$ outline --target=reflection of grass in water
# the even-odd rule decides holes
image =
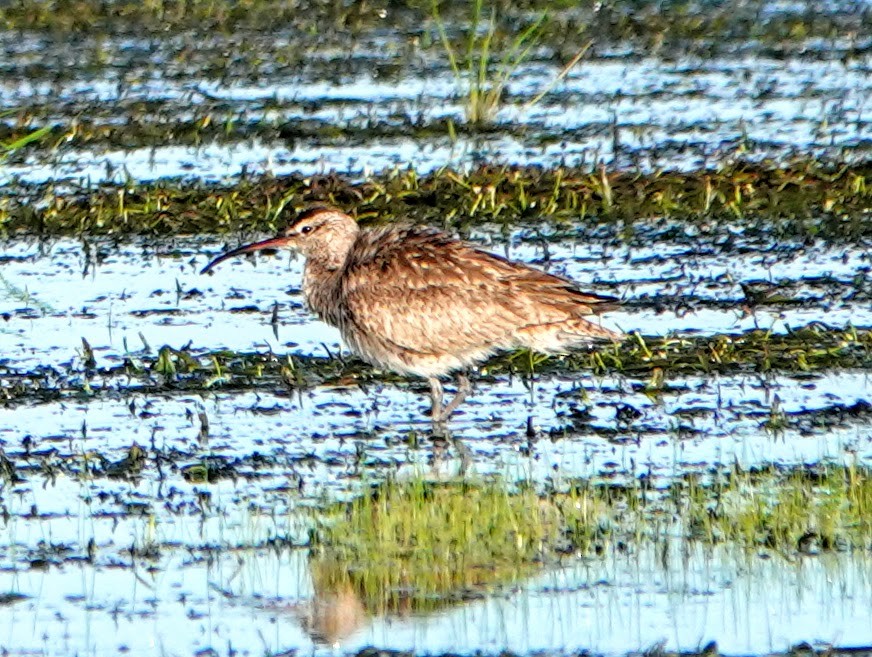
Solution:
[[[688,528],[694,534],[709,541],[734,542],[746,547],[764,546],[783,552],[805,552],[826,549],[869,548],[872,544],[872,472],[854,466],[821,466],[816,468],[796,470],[786,474],[773,469],[755,473],[735,473],[725,485],[713,485],[701,490],[692,485],[688,487]]]
[[[319,523],[316,534],[319,549],[313,563],[313,577],[317,588],[334,590],[351,584],[362,598],[367,609],[378,612],[434,608],[450,600],[493,585],[512,583],[528,575],[549,548],[559,526],[559,516],[554,506],[542,503],[533,490],[525,489],[510,493],[501,481],[430,484],[419,479],[404,483],[389,482],[331,512]]]
[[[560,554],[601,554],[616,544],[657,543],[679,537],[702,545],[729,544],[748,550],[768,549],[786,555],[836,549],[865,549],[872,544],[872,474],[855,466],[822,466],[786,472],[773,468],[748,473],[736,468],[706,483],[689,476],[657,489],[656,482],[633,479],[625,485],[566,484],[544,493],[525,486],[516,489],[502,480],[432,484],[420,480],[387,483],[347,504],[333,508],[316,521],[312,570],[316,591],[354,590],[369,613],[428,610],[531,576],[541,565],[557,561]]]

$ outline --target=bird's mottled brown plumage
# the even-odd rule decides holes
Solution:
[[[542,352],[559,352],[599,339],[619,340],[622,336],[587,318],[616,307],[616,299],[582,292],[574,282],[502,258],[433,228],[399,225],[361,229],[353,219],[335,208],[317,206],[299,213],[277,237],[236,249],[217,258],[204,271],[226,258],[248,251],[285,246],[301,252],[306,257],[303,290],[310,308],[326,322],[337,327],[350,348],[366,360],[385,368],[430,379],[436,420],[445,419],[461,400],[469,383],[461,378],[461,391],[445,410],[441,409],[441,386],[438,377],[467,368],[499,350],[527,347]]]

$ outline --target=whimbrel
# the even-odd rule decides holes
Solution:
[[[303,291],[309,307],[322,320],[338,329],[349,348],[365,360],[379,367],[426,378],[430,384],[433,422],[439,424],[447,420],[472,390],[465,371],[499,351],[525,347],[545,353],[560,352],[598,340],[619,340],[623,336],[587,318],[616,307],[616,299],[583,292],[573,281],[494,255],[434,228],[404,225],[361,228],[354,219],[337,208],[318,205],[294,215],[278,236],[231,250],[212,260],[200,273],[205,273],[224,260],[245,253],[265,249],[288,248],[304,255]],[[459,386],[453,399],[444,407],[441,377],[456,373]]]

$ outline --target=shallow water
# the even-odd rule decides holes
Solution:
[[[267,350],[323,355],[340,351],[338,331],[312,319],[300,292],[302,261],[285,256],[244,258],[222,264],[212,275],[202,276],[197,272],[226,245],[202,238],[179,238],[130,244],[92,243],[87,257],[80,242],[62,239],[45,245],[17,243],[7,245],[0,283],[8,296],[2,307],[8,316],[0,328],[0,362],[17,369],[74,362],[84,337],[92,345],[99,366],[118,363],[125,353],[166,344],[178,348],[190,342],[198,349]],[[588,290],[621,297],[627,308],[605,316],[604,324],[647,335],[736,333],[757,327],[779,332],[815,321],[860,327],[872,325],[870,255],[864,247],[792,244],[783,242],[742,246],[741,240],[727,252],[699,237],[653,246],[616,245],[583,239],[547,243],[528,231],[520,230],[507,240],[486,232],[474,236],[487,249],[572,278]],[[748,285],[765,294],[751,312],[741,285]],[[272,322],[275,303],[279,320],[276,336]]]
[[[332,655],[336,649],[350,652],[372,645],[437,654],[478,650],[494,654],[505,648],[521,652],[546,651],[565,654],[584,649],[606,654],[622,653],[628,644],[649,647],[662,641],[667,649],[697,650],[715,636],[726,654],[759,654],[783,650],[796,640],[791,628],[803,628],[818,644],[862,645],[872,618],[872,563],[831,556],[788,563],[730,554],[672,553],[665,563],[656,550],[609,557],[594,563],[568,561],[562,569],[531,579],[487,599],[458,604],[430,614],[384,618],[370,617],[361,603],[345,594],[314,591],[309,583],[306,551],[281,552],[261,550],[246,554],[210,553],[162,557],[148,567],[70,565],[48,572],[33,570],[17,576],[21,587],[37,594],[8,608],[10,625],[18,629],[0,640],[38,654],[106,654],[123,650],[136,654],[191,654],[211,647],[218,652],[251,645],[251,651],[275,654],[288,649]],[[639,572],[649,575],[640,586]]]
[[[663,640],[670,649],[692,650],[714,639],[726,653],[779,651],[801,640],[861,644],[868,638],[870,564],[864,553],[834,553],[790,561],[717,551],[682,556],[677,544],[665,570],[655,548],[643,542],[626,555],[563,564],[484,598],[427,615],[375,617],[348,592],[313,593],[305,550],[258,548],[277,537],[304,544],[306,530],[297,510],[359,491],[361,475],[491,473],[537,482],[577,478],[626,483],[644,474],[656,489],[690,472],[705,477],[721,467],[796,466],[819,462],[872,464],[872,441],[864,415],[842,412],[869,398],[869,372],[860,370],[797,374],[754,374],[670,377],[669,388],[651,398],[633,378],[553,375],[530,382],[511,377],[484,378],[451,424],[465,452],[425,440],[416,448],[406,442],[410,431],[428,431],[426,386],[414,383],[323,386],[291,394],[287,390],[176,392],[145,394],[126,390],[123,381],[98,381],[59,402],[30,403],[0,410],[0,444],[26,477],[5,496],[7,539],[0,546],[0,589],[30,596],[9,606],[6,645],[20,652],[99,654],[127,647],[133,654],[190,652],[218,646],[352,651],[367,645],[432,652],[485,650],[627,653]],[[187,299],[176,298],[174,281],[199,281],[203,240],[175,240],[171,246],[114,248],[84,277],[79,245],[60,240],[40,255],[35,246],[21,244],[9,251],[8,275],[32,295],[29,314],[17,313],[6,325],[3,366],[76,365],[81,334],[89,336],[99,366],[121,362],[124,342],[197,340],[197,346],[261,349],[266,340],[282,350],[317,353],[331,336],[298,305],[298,263],[272,258],[228,263]],[[757,281],[767,271],[772,280],[790,279],[804,293],[826,282],[802,283],[801,272],[829,267],[834,280],[851,280],[866,260],[864,253],[798,249],[770,263],[758,255],[741,262],[707,255],[693,264],[679,245],[661,246],[656,254],[621,248],[610,276],[620,290],[635,278],[645,294],[657,294],[656,276],[680,292],[693,287],[703,299],[735,294],[735,281],[717,271],[719,266]],[[164,468],[153,462],[134,480],[73,477],[64,466],[88,457],[120,463],[134,442],[167,459]],[[601,249],[559,243],[548,246],[548,266],[583,279],[601,276]],[[269,320],[271,297],[257,303],[258,312],[234,313],[236,305],[268,292],[283,275],[292,282],[283,295],[281,342],[274,340]],[[185,481],[181,470],[209,458],[230,467],[231,476],[208,484]],[[543,250],[518,236],[508,254],[542,264]],[[712,312],[684,315],[685,329],[712,333]],[[643,309],[622,315],[653,332],[661,316]],[[778,432],[766,428],[775,408],[788,420]],[[130,556],[132,547],[155,546],[155,556]],[[704,272],[711,285],[703,294],[693,272]],[[48,286],[37,272],[48,267],[55,271]],[[81,558],[92,541],[93,562]],[[208,437],[201,434],[202,417],[208,418]],[[145,621],[147,631],[129,631]]]
[[[802,640],[861,646],[868,637],[872,569],[867,554],[832,553],[793,560],[719,548],[712,552],[677,541],[664,568],[660,549],[644,544],[604,559],[574,560],[478,601],[449,606],[434,614],[373,618],[349,592],[312,592],[305,551],[254,547],[277,537],[305,541],[304,524],[295,517],[297,509],[359,489],[361,475],[418,470],[439,477],[459,471],[458,453],[427,443],[413,450],[402,439],[410,427],[425,427],[420,415],[426,406],[423,391],[386,387],[317,389],[291,399],[285,394],[121,395],[117,399],[69,401],[0,411],[0,442],[17,461],[25,439],[30,439],[33,469],[6,499],[7,537],[0,549],[0,591],[15,591],[31,596],[9,607],[5,644],[16,651],[43,650],[47,654],[101,654],[127,645],[134,655],[159,650],[185,654],[210,646],[262,646],[270,650],[340,647],[343,652],[371,645],[431,652],[486,650],[594,650],[616,655],[664,640],[669,649],[692,650],[714,639],[726,653],[743,654],[782,650]],[[452,426],[471,454],[467,472],[496,472],[535,481],[582,476],[598,481],[625,481],[645,472],[656,488],[685,473],[706,473],[725,466],[798,465],[815,462],[872,463],[872,441],[863,418],[817,426],[812,434],[800,423],[775,435],[763,427],[776,395],[788,417],[827,416],[828,410],[863,400],[869,389],[868,372],[816,376],[686,378],[656,400],[627,390],[626,381],[552,378],[535,383],[533,394],[518,380],[482,384]],[[209,456],[234,465],[235,476],[208,484],[186,483],[171,464],[164,473],[150,464],[137,480],[75,480],[61,472],[49,481],[39,474],[40,461],[59,463],[96,450],[107,460],[122,459],[134,440],[183,467]],[[632,405],[641,415],[628,426],[616,417],[618,405]],[[566,413],[580,407],[591,411],[590,421],[573,425]],[[201,442],[196,414],[202,411],[210,418],[209,438]],[[312,605],[328,605],[320,630],[311,626]],[[155,546],[155,557],[130,557],[131,546]],[[94,562],[78,559],[88,541],[94,542]],[[528,415],[542,433],[532,438],[526,431]]]
[[[552,166],[589,166],[601,161],[611,167],[692,169],[714,166],[733,155],[744,159],[783,158],[797,153],[862,158],[868,154],[872,136],[867,99],[872,91],[872,59],[868,55],[847,60],[800,58],[783,61],[754,55],[672,61],[632,56],[586,60],[534,106],[527,104],[561,68],[552,62],[532,61],[516,69],[507,87],[506,107],[495,116],[496,128],[481,135],[450,138],[447,127],[421,134],[418,128],[448,119],[462,123],[464,107],[450,69],[424,55],[403,60],[399,74],[374,79],[371,68],[363,67],[335,82],[325,82],[324,68],[336,67],[329,54],[275,80],[270,85],[167,77],[163,70],[148,68],[138,76],[92,81],[71,80],[53,84],[15,80],[0,84],[7,107],[37,104],[52,117],[85,116],[98,127],[125,125],[128,116],[147,111],[142,125],[164,124],[208,116],[232,131],[220,141],[195,145],[166,142],[143,147],[122,148],[108,144],[85,148],[61,140],[56,150],[0,165],[0,182],[42,183],[48,180],[86,186],[104,181],[148,181],[162,178],[219,181],[245,174],[315,174],[332,171],[359,177],[378,171],[410,167],[423,174],[445,166],[464,167],[481,161]],[[234,130],[247,128],[263,131],[260,137],[234,137]]]
[[[772,463],[785,466],[824,461],[843,462],[872,460],[872,439],[864,429],[866,418],[837,412],[866,398],[870,376],[863,371],[813,376],[751,376],[689,377],[672,381],[672,389],[655,400],[632,390],[628,381],[614,378],[552,377],[535,382],[532,392],[524,381],[503,379],[481,385],[452,423],[453,435],[469,449],[475,471],[543,481],[554,476],[620,479],[646,473],[664,483],[671,477],[691,472],[704,475],[712,468],[736,463],[747,469]],[[33,452],[64,461],[95,450],[111,461],[123,458],[132,443],[176,454],[175,459],[192,463],[208,454],[235,464],[238,476],[253,480],[235,484],[240,491],[252,486],[248,500],[285,482],[304,483],[303,497],[316,501],[325,491],[341,495],[357,488],[361,461],[374,471],[437,458],[443,474],[457,470],[457,456],[425,441],[417,451],[404,442],[410,428],[427,432],[425,387],[385,386],[357,387],[320,387],[293,397],[281,392],[140,395],[119,393],[91,401],[85,397],[0,411],[3,419],[0,437],[10,454],[19,454],[26,437]],[[27,498],[45,512],[70,514],[69,499],[27,485]],[[792,421],[785,430],[775,433],[765,428],[774,404]],[[200,446],[198,412],[209,417],[209,438]],[[617,411],[630,405],[639,415],[629,422]],[[160,485],[159,471],[144,474]],[[527,432],[528,417],[538,432],[532,436]]]

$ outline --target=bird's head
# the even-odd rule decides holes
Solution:
[[[286,226],[275,237],[242,246],[224,253],[210,262],[200,273],[205,273],[224,260],[246,253],[262,250],[283,248],[298,252],[307,258],[316,258],[322,261],[328,266],[335,262],[337,266],[343,262],[357,235],[359,228],[354,219],[337,208],[324,205],[315,205],[296,212],[287,207],[281,215],[289,215]]]

